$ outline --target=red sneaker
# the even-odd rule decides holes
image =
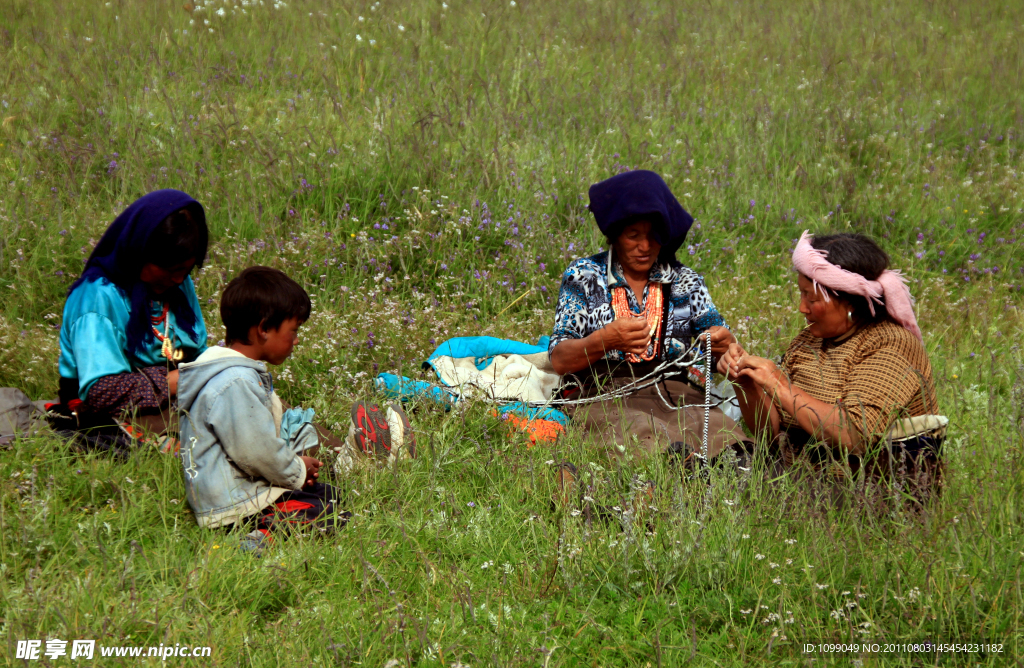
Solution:
[[[387,417],[377,404],[370,404],[361,401],[353,404],[351,411],[351,417],[354,428],[355,443],[364,454],[371,457],[385,459],[391,454],[391,432]]]

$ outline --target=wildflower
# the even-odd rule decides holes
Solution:
[[[397,27],[400,32],[404,32],[405,30],[405,29],[404,25],[400,24]]]
[[[762,560],[766,557],[762,554],[756,554],[754,558],[757,560]]]
[[[362,42],[363,40],[363,39],[360,34],[357,34],[356,37],[355,36],[357,42]]]
[[[741,608],[740,612],[744,615],[750,614],[753,611],[750,609],[742,610]]]
[[[731,500],[724,500],[724,503],[729,506],[731,507],[731,506],[735,505],[735,502]]]
[[[786,539],[784,542],[788,545],[793,545],[797,543],[797,540],[795,539]]]
[[[750,535],[748,534],[744,534],[740,537],[743,539],[749,539],[750,537]]]
[[[770,562],[769,566],[770,566],[771,569],[774,569],[779,567],[779,565],[778,563]]]
[[[815,586],[820,590],[828,589],[829,585],[827,584],[817,584],[816,582]]]
[[[777,578],[779,577],[772,579],[773,584],[780,585],[781,585],[782,581],[781,578]]]
[[[475,507],[475,502],[470,501],[470,502],[467,503],[467,506],[472,508]]]

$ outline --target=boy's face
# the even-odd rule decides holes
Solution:
[[[303,323],[296,318],[291,318],[283,321],[278,328],[266,331],[266,340],[263,344],[263,360],[274,365],[280,365],[289,357],[298,341],[298,331]]]

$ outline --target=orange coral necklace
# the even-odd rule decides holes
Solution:
[[[175,349],[173,343],[170,331],[168,315],[169,306],[166,302],[163,307],[161,316],[155,317],[151,316],[152,330],[157,338],[162,344],[161,349],[161,353],[168,361],[179,362],[183,359],[183,351]],[[164,332],[162,335],[157,326],[162,323],[164,326]]]
[[[661,284],[652,284],[648,281],[646,303],[642,315],[650,328],[651,341],[645,353],[638,355],[631,353],[626,353],[627,362],[634,363],[654,360],[658,355],[660,350],[664,297]],[[612,294],[612,307],[616,319],[638,317],[629,307],[627,291],[630,287],[613,287]]]

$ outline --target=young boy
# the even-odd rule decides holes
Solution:
[[[374,454],[385,446],[390,450],[394,427],[411,435],[408,420],[401,408],[390,408],[386,418],[377,406],[359,402],[351,413],[355,423],[345,444],[310,422],[313,410],[289,409],[285,411],[274,390],[266,364],[281,365],[292,353],[300,326],[309,318],[312,303],[303,288],[279,270],[257,266],[248,268],[228,284],[223,294],[219,311],[227,331],[225,347],[211,347],[193,362],[179,366],[178,403],[181,414],[181,453],[188,501],[200,526],[211,528],[233,525],[256,526],[248,538],[255,550],[275,525],[311,525],[323,533],[343,526],[350,514],[337,511],[335,489],[317,481],[322,462],[313,456],[321,443],[351,465],[354,453]],[[377,431],[368,438],[366,427],[376,421]]]

